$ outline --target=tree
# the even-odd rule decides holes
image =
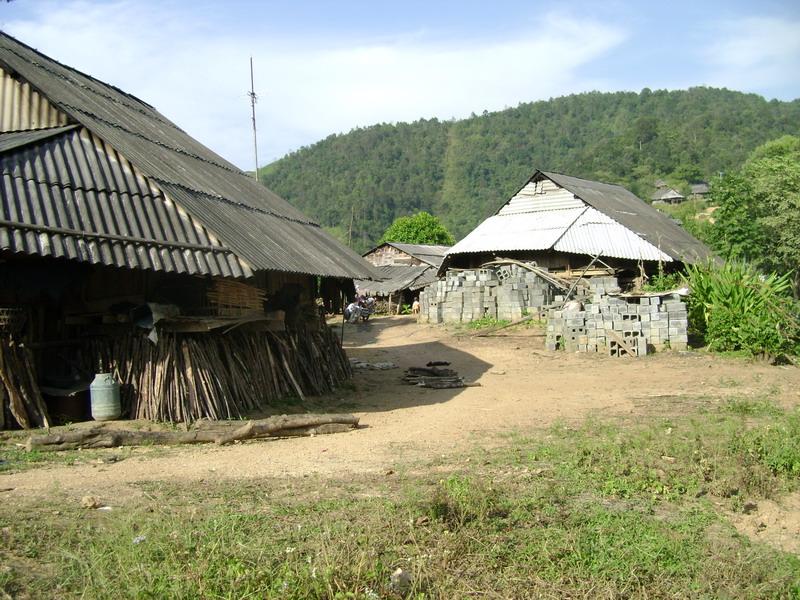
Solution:
[[[393,242],[419,244],[450,245],[455,243],[454,238],[441,223],[438,218],[424,211],[422,211],[414,215],[397,218],[384,233],[379,242]]]
[[[800,289],[800,274],[797,269],[800,264],[800,137],[784,136],[776,140],[764,144],[753,151],[739,174],[730,175],[712,187],[712,200],[720,206],[714,215],[716,220],[713,236],[713,243],[723,255],[750,260],[763,269],[786,273],[794,270],[794,287],[796,296]]]

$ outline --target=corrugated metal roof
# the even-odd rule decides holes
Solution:
[[[529,250],[546,250],[552,248],[568,229],[588,208],[584,207],[552,211],[499,215],[495,215],[487,219],[451,249],[447,256],[465,253]]]
[[[710,250],[665,215],[643,202],[630,192],[620,186],[585,180],[553,173],[537,171],[525,186],[493,216],[486,220],[451,249],[444,264],[449,263],[449,257],[459,254],[552,249],[564,252],[604,256],[636,260],[650,260],[694,262],[705,260],[713,256]],[[539,192],[539,182],[550,180],[569,194],[563,195],[550,189]],[[514,209],[506,209],[512,201],[516,202]],[[554,206],[560,206],[560,210],[550,210]],[[577,201],[580,207],[572,208]]]
[[[435,280],[436,269],[428,265],[408,266],[387,265],[375,268],[384,276],[384,281],[371,281],[355,280],[354,282],[360,293],[381,296],[386,296],[417,286],[417,282],[424,276],[427,281],[432,276]],[[424,283],[421,287],[428,284]]]
[[[534,177],[544,176],[572,192],[591,206],[624,226],[675,260],[687,263],[703,262],[714,258],[713,252],[704,244],[695,238],[666,215],[641,200],[622,186],[586,180],[561,174],[537,171]]]
[[[497,213],[502,215],[538,211],[546,211],[570,208],[578,208],[584,206],[583,202],[570,192],[545,179],[546,180],[530,181],[511,198]]]
[[[0,133],[0,153],[8,151],[41,141],[48,138],[58,135],[79,127],[78,125],[67,125],[69,126],[44,129],[39,129]]]
[[[394,242],[388,242],[386,243],[428,264],[438,268],[451,247],[450,246],[417,244],[409,244]]]
[[[643,260],[660,260],[666,262],[673,261],[670,257],[616,221],[589,206],[572,225],[567,228],[563,235],[554,245],[553,249],[562,252],[603,256],[610,257]]]
[[[68,121],[67,115],[60,111],[27,83],[16,78],[10,73],[0,68],[0,113],[0,131],[4,132],[54,127],[66,125]]]
[[[253,270],[199,223],[156,188],[126,160],[85,128],[70,127],[29,132],[27,145],[0,154],[0,250],[72,259],[95,264],[189,274],[203,274],[231,277],[250,277]],[[20,140],[19,134],[0,134],[0,148],[7,146],[6,139]]]
[[[0,63],[23,78],[61,110],[96,134],[149,177],[171,198],[180,204],[254,270],[276,270],[348,278],[371,278],[376,276],[372,266],[351,250],[343,246],[314,222],[249,176],[192,138],[144,102],[111,86],[50,59],[5,34],[0,33]]]

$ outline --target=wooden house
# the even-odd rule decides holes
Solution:
[[[173,421],[237,417],[283,396],[325,393],[351,375],[340,345],[317,316],[316,301],[320,289],[352,291],[352,279],[378,277],[371,265],[332,238],[320,226],[231,163],[209,150],[141,99],[49,58],[8,35],[0,33],[0,346],[0,427],[48,424],[48,413],[66,412],[65,397],[76,398],[70,420],[86,412],[85,389],[98,369],[112,372],[121,383],[126,416]]]
[[[380,281],[357,280],[355,284],[359,293],[378,297],[387,301],[386,309],[389,313],[405,304],[411,304],[418,295],[420,290],[437,279],[437,272],[450,248],[449,246],[416,244],[407,244],[395,242],[386,242],[365,253],[363,257],[377,268],[384,278]]]

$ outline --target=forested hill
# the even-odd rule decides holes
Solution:
[[[377,125],[330,137],[294,152],[259,171],[265,184],[346,242],[352,218],[353,246],[361,251],[373,244],[394,219],[423,209],[439,217],[459,240],[519,188],[537,168],[625,185],[644,200],[650,197],[659,178],[685,190],[691,181],[710,180],[721,172],[738,168],[756,146],[786,133],[800,135],[800,100],[782,102],[723,89],[695,88],[685,91],[654,91],[580,94],[527,104],[458,121],[421,120],[410,124]]]

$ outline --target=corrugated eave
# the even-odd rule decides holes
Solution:
[[[180,204],[237,255],[257,270],[272,270],[344,278],[372,278],[376,276],[369,264],[323,231],[321,227],[285,201],[189,136],[147,104],[115,88],[54,61],[0,32],[0,62],[22,77],[34,88],[56,106],[112,146],[155,182]]]

